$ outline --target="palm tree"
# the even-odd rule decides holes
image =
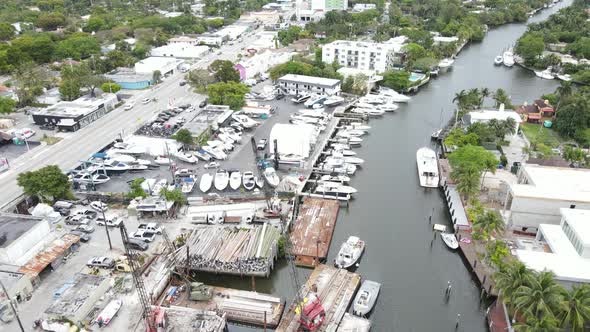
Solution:
[[[493,96],[493,98],[496,102],[495,107],[498,108],[500,107],[500,104],[505,104],[506,109],[507,108],[511,108],[512,106],[511,101],[510,103],[510,98],[503,89],[499,88],[500,89],[497,89]]]
[[[501,292],[507,303],[511,303],[513,299],[514,294],[518,288],[525,284],[526,280],[531,276],[532,272],[521,262],[517,260],[512,260],[501,267],[499,271],[495,273],[493,277],[497,287]]]
[[[544,271],[528,277],[525,283],[516,290],[513,296],[514,298],[513,303],[516,309],[524,314],[528,318],[539,320],[545,317],[553,318],[558,309],[562,303],[563,299],[563,289],[553,278],[553,273]]]
[[[504,231],[505,225],[504,221],[501,216],[497,211],[493,210],[487,210],[485,213],[476,219],[473,225],[473,229],[474,231],[483,233],[484,237],[489,240],[491,234],[496,233],[501,233]]]
[[[457,171],[451,176],[456,179],[457,183],[457,191],[464,196],[465,200],[466,200],[472,195],[476,194],[479,188],[479,180],[480,174],[476,171],[471,169],[467,169],[461,172]]]
[[[485,98],[489,97],[490,95],[491,94],[489,89],[487,88],[482,88],[480,91],[479,107],[481,108],[482,107],[485,100]]]
[[[465,105],[464,106],[467,96],[467,92],[464,90],[459,91],[461,92],[456,93],[452,101],[454,103],[456,102],[459,109],[463,109]]]
[[[590,322],[590,286],[586,284],[579,286],[573,286],[573,289],[564,293],[564,299],[562,305],[562,309],[558,316],[560,322],[560,326],[567,328],[572,332],[580,332],[584,331],[584,327]]]
[[[558,102],[556,106],[556,110],[560,108],[560,103],[564,100],[569,96],[571,96],[573,92],[572,83],[567,81],[561,81],[559,86],[556,90],[559,96]]]
[[[550,317],[544,317],[540,319],[528,319],[526,323],[518,323],[513,326],[517,332],[558,332],[563,330],[558,327],[558,323],[554,318]]]
[[[513,135],[516,133],[516,121],[514,120],[515,119],[510,117],[505,120],[502,123],[503,126],[506,134]],[[504,137],[501,138],[504,139]]]

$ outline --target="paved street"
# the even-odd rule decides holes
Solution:
[[[0,207],[4,207],[22,194],[22,190],[17,184],[16,179],[19,173],[34,170],[49,165],[57,165],[64,170],[73,168],[80,160],[84,160],[101,148],[113,141],[120,133],[124,136],[134,132],[141,124],[154,116],[161,110],[167,108],[168,101],[171,97],[176,104],[190,103],[197,104],[206,97],[193,93],[188,85],[180,88],[179,83],[185,75],[181,73],[175,73],[160,84],[140,93],[134,97],[136,101],[146,98],[156,98],[157,102],[152,102],[146,105],[136,102],[135,107],[129,111],[123,111],[122,107],[112,111],[88,126],[67,136],[55,145],[38,147],[30,153],[21,156],[11,163],[11,169],[0,175]],[[255,39],[254,34],[250,33],[250,35],[243,37],[241,42],[236,41],[234,45],[225,45],[219,49],[215,49],[204,58],[194,64],[192,68],[207,67],[209,63],[217,59],[225,59],[234,60],[241,49],[245,47]]]

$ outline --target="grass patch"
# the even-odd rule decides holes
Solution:
[[[63,139],[64,138],[58,137],[56,137],[44,135],[41,141],[46,143],[48,145],[52,145],[57,143]]]
[[[522,123],[520,127],[527,139],[533,144],[537,143],[537,144],[541,143],[547,146],[554,148],[558,147],[563,141],[563,140],[556,131],[552,130],[553,129],[543,127],[542,124]]]

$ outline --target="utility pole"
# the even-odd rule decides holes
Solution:
[[[25,331],[19,316],[5,287],[1,280],[0,281],[0,286],[1,286],[3,291],[7,298],[11,308],[16,318],[19,325],[21,331],[24,332],[26,332]]]
[[[105,229],[108,240],[110,250],[113,250],[112,245],[108,228],[107,221],[104,211],[104,207],[103,203],[101,199],[99,199],[102,215],[104,222]]]

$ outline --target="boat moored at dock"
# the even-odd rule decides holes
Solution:
[[[353,305],[353,314],[363,317],[367,315],[373,308],[376,302],[381,286],[381,284],[377,282],[369,280],[363,281],[359,290],[354,300]]]
[[[359,238],[355,236],[350,236],[345,243],[343,243],[337,256],[335,259],[335,267],[347,269],[354,265],[360,258],[365,248],[365,242]]]
[[[431,188],[435,188],[439,186],[439,175],[438,162],[436,154],[431,148],[423,147],[418,150],[416,156],[417,161],[418,173],[420,181],[420,186],[425,187]]]

